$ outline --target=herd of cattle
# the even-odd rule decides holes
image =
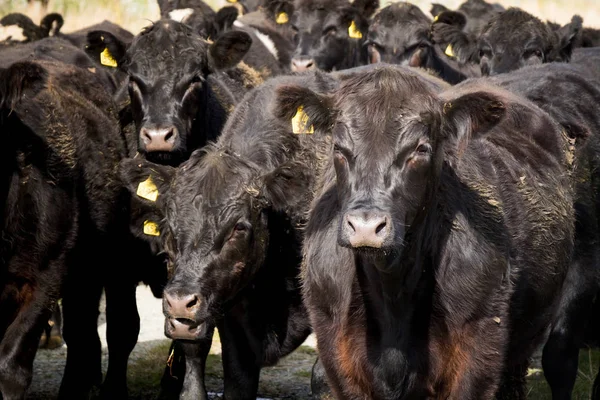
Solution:
[[[39,341],[58,302],[62,298],[62,334],[67,345],[66,366],[58,398],[87,399],[96,385],[105,399],[127,398],[126,365],[141,328],[134,290],[144,281],[163,302],[166,336],[173,340],[161,386],[162,398],[205,399],[204,368],[215,327],[221,335],[225,399],[256,399],[260,371],[293,351],[314,331],[320,357],[313,369],[313,394],[344,399],[526,399],[525,377],[532,353],[543,344],[543,370],[555,400],[570,399],[577,373],[579,348],[600,345],[600,54],[600,32],[585,26],[577,14],[566,26],[543,21],[519,9],[468,0],[455,11],[434,3],[429,16],[409,2],[380,7],[379,0],[240,0],[215,12],[200,0],[159,0],[161,18],[135,36],[109,21],[67,34],[61,32],[63,16],[49,13],[38,25],[23,14],[6,15],[0,24],[19,28],[24,40],[12,37],[0,42],[0,399],[24,399],[32,378],[32,367]],[[103,380],[97,322],[101,292],[105,291],[109,368]],[[600,378],[595,381],[593,398],[600,399]]]

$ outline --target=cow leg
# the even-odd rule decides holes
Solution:
[[[331,392],[327,383],[325,370],[323,364],[318,357],[313,366],[311,374],[311,390],[313,398],[317,399],[321,399],[332,398],[333,396]]]
[[[227,316],[218,326],[222,347],[222,358],[224,374],[224,398],[227,400],[251,400],[256,399],[257,395],[260,371],[260,365],[261,355],[254,353],[247,337],[252,332],[248,332],[246,327],[241,324],[233,318]]]
[[[63,337],[67,345],[67,359],[64,373],[59,392],[59,399],[72,399],[87,398],[91,389],[94,385],[99,385],[102,379],[101,360],[101,344],[97,329],[97,322],[99,314],[99,306],[102,289],[101,280],[96,276],[86,276],[85,273],[98,272],[92,268],[81,271],[87,265],[79,264],[67,278],[62,302],[63,308]]]
[[[51,317],[44,327],[44,331],[40,343],[40,347],[50,349],[54,349],[60,347],[62,344],[62,335],[61,331],[62,323],[62,316],[59,304],[56,304],[52,313]]]
[[[592,391],[591,400],[600,400],[600,371],[596,376],[594,382]]]
[[[158,399],[161,400],[174,400],[178,399],[182,390],[186,370],[185,365],[185,356],[182,348],[179,342],[172,340],[166,365],[161,380],[161,387]]]
[[[140,320],[137,308],[136,297],[136,283],[120,281],[117,275],[105,286],[106,300],[106,318],[107,340],[109,355],[109,363],[106,377],[101,389],[101,397],[109,399],[127,399],[127,364],[129,356],[137,342],[140,328]]]
[[[591,315],[590,307],[593,302],[593,297],[596,291],[592,285],[596,285],[595,279],[588,277],[589,271],[593,270],[596,264],[591,260],[573,262],[569,269],[563,288],[563,292],[555,320],[548,339],[543,350],[542,363],[545,377],[551,389],[553,400],[569,400],[576,380],[581,339],[578,335],[584,333],[584,323]]]
[[[33,363],[44,324],[49,320],[52,294],[48,293],[42,293],[41,288],[34,289],[31,285],[25,285],[18,289],[16,298],[25,300],[20,304],[15,318],[5,331],[0,344],[0,397],[5,400],[24,399],[32,378]],[[39,276],[42,280],[48,276]]]
[[[524,400],[527,398],[526,391],[526,375],[528,367],[528,363],[527,362],[521,365],[510,367],[504,371],[501,384],[496,398],[499,400]]]
[[[185,376],[182,389],[180,396],[180,400],[190,400],[194,399],[207,400],[208,398],[204,380],[206,361],[212,344],[212,340],[214,332],[214,326],[208,328],[206,334],[203,339],[195,342],[178,342],[185,355]]]

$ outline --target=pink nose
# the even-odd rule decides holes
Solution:
[[[301,57],[299,58],[293,58],[292,61],[292,71],[297,72],[309,70],[315,68],[315,64],[313,59],[311,58],[305,58]]]
[[[387,217],[382,215],[360,215],[346,214],[346,230],[348,235],[348,239],[352,247],[356,248],[361,247],[381,248],[391,231],[389,221]]]
[[[150,152],[157,151],[172,151],[174,147],[178,134],[177,129],[173,126],[170,127],[150,128],[143,127],[139,132],[145,146],[146,151]]]

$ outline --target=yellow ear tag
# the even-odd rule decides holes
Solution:
[[[433,22],[437,22],[439,18],[439,14],[435,16],[433,20]]]
[[[289,22],[289,17],[287,13],[285,12],[281,12],[277,14],[276,21],[277,24],[285,24]]]
[[[308,116],[303,110],[303,106],[299,106],[296,113],[292,119],[292,128],[294,134],[314,134],[314,128],[311,124],[307,129],[308,121]]]
[[[156,201],[159,194],[156,186],[153,182],[150,175],[148,179],[142,182],[138,186],[138,188],[136,193],[138,196],[148,200],[154,202]]]
[[[362,34],[357,28],[356,24],[353,20],[352,22],[348,29],[348,33],[350,38],[359,39],[361,39],[363,35]]]
[[[116,61],[110,53],[107,47],[100,54],[100,60],[102,65],[112,67],[117,67],[117,63]]]
[[[454,52],[451,44],[448,44],[447,48],[445,50],[445,54],[449,57],[453,58],[455,57],[455,53]]]
[[[232,3],[236,3],[239,1],[237,0],[227,0],[227,2]]]
[[[147,220],[145,222],[144,220],[144,225],[143,230],[144,234],[151,236],[160,236],[160,232],[157,223]]]

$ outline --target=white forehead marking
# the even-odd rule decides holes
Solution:
[[[274,57],[278,60],[278,52],[274,43],[270,37],[262,33],[254,28],[249,28],[258,38],[261,42]],[[240,28],[248,28],[241,22],[237,20],[233,22],[233,26]]]
[[[4,41],[10,39],[17,41],[23,41],[27,40],[23,33],[23,29],[16,25],[12,25],[6,26],[0,25],[0,41]]]
[[[182,22],[194,13],[194,10],[191,8],[185,8],[183,9],[177,9],[170,12],[169,13],[169,18],[173,20],[178,22]]]

